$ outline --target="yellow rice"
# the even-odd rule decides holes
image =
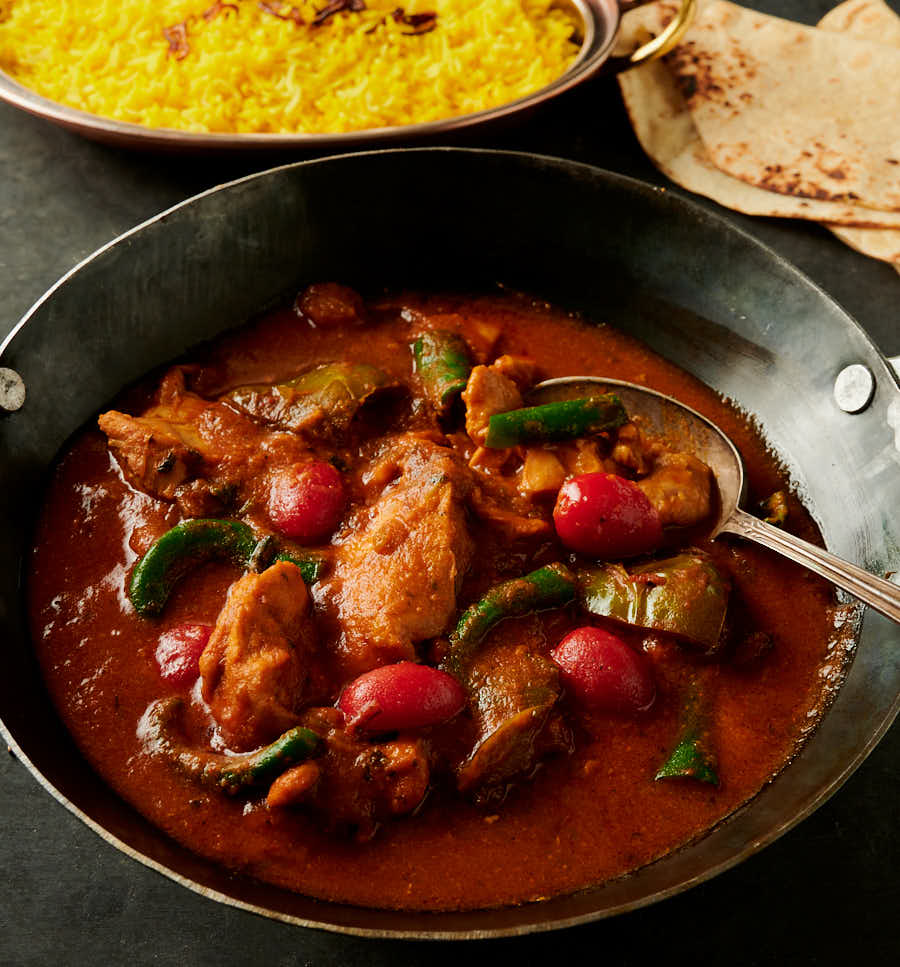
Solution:
[[[296,7],[303,25],[267,13],[255,0],[235,0],[236,12],[224,6],[209,21],[203,16],[215,0],[0,0],[0,68],[25,86],[51,99],[102,116],[144,125],[198,132],[341,132],[437,120],[494,107],[536,91],[563,74],[578,53],[573,37],[574,15],[551,0],[405,0],[405,14],[438,13],[434,31],[410,37],[411,27],[391,16],[399,0],[367,0],[364,11],[337,13],[319,27],[310,23],[328,0],[270,0],[270,5],[284,15]],[[164,32],[183,22],[189,49],[172,52]]]

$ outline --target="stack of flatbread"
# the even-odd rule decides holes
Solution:
[[[653,162],[677,184],[745,214],[809,219],[821,222],[854,249],[892,264],[900,273],[900,17],[882,0],[847,0],[829,12],[815,28],[762,14],[722,0],[702,0],[697,18],[679,46],[664,59],[622,73],[618,79],[636,135]],[[675,13],[673,0],[665,0],[625,16],[621,41],[630,50],[659,33]]]

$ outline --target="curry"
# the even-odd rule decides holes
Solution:
[[[54,703],[89,761],[123,798],[189,849],[241,872],[314,897],[376,907],[431,910],[470,909],[525,902],[601,883],[651,862],[705,832],[750,798],[788,762],[826,707],[843,656],[831,647],[834,599],[829,585],[758,547],[708,540],[717,500],[715,480],[701,461],[648,434],[611,391],[575,400],[529,399],[536,382],[553,376],[591,374],[643,383],[684,401],[724,428],[745,458],[751,495],[775,519],[813,541],[818,534],[751,422],[706,387],[619,331],[593,325],[521,296],[386,295],[366,301],[347,287],[326,282],[131,388],[62,454],[49,485],[31,559],[29,597],[34,641]]]

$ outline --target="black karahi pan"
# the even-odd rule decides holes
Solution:
[[[0,418],[0,511],[5,538],[0,551],[0,602],[6,630],[0,709],[6,740],[48,790],[116,847],[201,893],[281,920],[363,935],[460,938],[522,933],[597,919],[648,904],[709,878],[769,843],[821,804],[858,766],[889,726],[900,706],[900,629],[877,615],[851,609],[850,628],[857,640],[855,662],[824,721],[789,767],[755,799],[700,840],[648,867],[597,889],[515,908],[456,914],[406,914],[322,903],[227,873],[177,846],[116,797],[84,763],[49,703],[29,643],[22,585],[30,531],[47,470],[65,439],[100,409],[122,386],[197,343],[241,322],[308,281],[337,278],[352,284],[469,289],[505,284],[624,328],[758,417],[833,551],[877,574],[900,567],[900,392],[891,367],[857,324],[818,288],[774,253],[712,214],[649,185],[572,162],[522,154],[437,148],[352,155],[277,168],[205,193],[152,219],[101,249],[56,284],[31,310],[0,348],[0,400],[14,407],[22,378],[25,404]],[[835,378],[850,364],[864,365],[874,380],[874,395],[860,412],[846,413],[834,399]]]

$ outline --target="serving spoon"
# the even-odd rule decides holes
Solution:
[[[746,483],[742,458],[734,444],[720,428],[696,411],[666,395],[636,384],[611,378],[579,376],[551,379],[538,384],[528,396],[529,405],[590,396],[607,387],[614,389],[630,415],[640,415],[643,426],[655,435],[663,436],[678,448],[694,454],[711,468],[719,489],[719,515],[711,534],[713,539],[724,533],[731,533],[759,543],[806,567],[894,621],[900,623],[900,587],[766,522],[740,509],[746,497]]]

